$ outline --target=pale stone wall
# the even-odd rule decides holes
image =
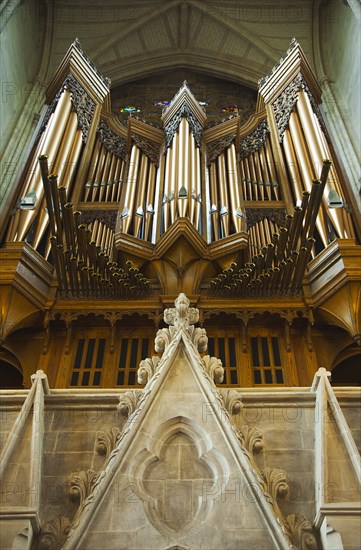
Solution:
[[[112,390],[109,394],[89,391],[59,390],[46,397],[43,466],[41,487],[40,518],[42,526],[61,518],[74,518],[79,502],[70,498],[71,476],[78,472],[103,471],[106,457],[97,451],[98,436],[115,428],[121,431],[127,418],[116,408],[124,391]],[[263,448],[253,456],[259,470],[283,469],[287,474],[289,493],[278,501],[284,517],[297,513],[302,514],[312,522],[315,512],[315,475],[314,466],[315,450],[315,397],[308,390],[294,388],[280,392],[248,390],[239,391],[244,407],[231,417],[239,429],[246,425],[251,429],[257,429],[263,436]],[[255,516],[252,524],[243,525],[237,511],[242,509],[244,514],[253,505],[252,496],[242,478],[234,474],[225,486],[210,487],[212,475],[207,466],[197,462],[197,450],[184,434],[180,433],[167,442],[164,462],[154,469],[145,486],[146,490],[156,492],[166,472],[165,468],[180,467],[180,479],[189,476],[194,480],[198,478],[198,490],[214,497],[219,523],[207,542],[206,549],[232,548],[232,513],[249,544],[269,550],[265,542],[261,523]],[[125,472],[124,467],[118,474],[117,480],[104,502],[104,512],[95,522],[91,538],[86,548],[147,548],[139,545],[139,539],[149,540],[150,548],[158,548],[164,539],[149,524],[138,494],[130,482],[124,487],[123,479]],[[25,507],[31,492],[28,475],[32,426],[31,414],[1,484],[1,502],[3,507]],[[26,393],[4,392],[1,413],[1,439],[3,443],[13,426]],[[342,409],[355,436],[360,433],[359,412],[356,389],[342,394]],[[347,464],[330,482],[330,502],[339,503],[358,496],[342,492],[343,475],[347,475]],[[185,518],[189,511],[180,497],[172,501],[164,512],[170,523],[173,507],[177,509],[177,518],[182,505]],[[207,429],[214,420],[206,401],[202,408],[202,427]],[[12,540],[6,541],[6,533],[12,532],[14,522],[2,526],[2,549],[11,548]],[[104,530],[106,511],[112,510],[112,523]],[[353,548],[351,532],[354,526],[350,523],[350,545],[344,548]],[[335,445],[336,462],[343,459]],[[234,544],[238,544],[238,531],[234,531]],[[182,410],[175,400],[173,410]],[[122,535],[118,530],[120,520],[122,525]],[[226,537],[226,521],[230,522]],[[220,447],[218,451],[223,454],[226,450]],[[192,406],[190,402],[188,411],[192,414]],[[14,526],[19,530],[20,524]]]

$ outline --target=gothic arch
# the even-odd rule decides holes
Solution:
[[[22,365],[19,358],[13,353],[4,347],[0,347],[0,389],[14,389],[23,388],[23,370]]]
[[[337,354],[334,359],[332,364],[331,371],[332,374],[331,379],[334,385],[361,385],[361,350],[359,346],[352,345],[348,345]]]

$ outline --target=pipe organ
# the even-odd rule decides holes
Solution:
[[[348,276],[348,264],[335,259],[342,247],[348,245],[352,259],[360,238],[360,221],[334,151],[320,109],[320,88],[300,47],[295,40],[278,65],[260,83],[256,112],[243,125],[235,112],[216,123],[207,123],[207,113],[185,81],[164,110],[157,126],[131,114],[125,125],[110,110],[110,81],[102,76],[75,40],[48,88],[46,106],[30,156],[18,181],[5,238],[4,250],[35,255],[31,263],[40,267],[42,280],[49,280],[49,294],[36,302],[46,335],[44,358],[51,343],[50,326],[66,323],[66,354],[70,354],[73,329],[80,326],[79,316],[93,314],[102,318],[102,331],[109,322],[111,349],[114,353],[117,330],[129,330],[123,316],[139,317],[134,325],[149,330],[149,323],[160,324],[160,311],[182,291],[192,298],[201,312],[201,322],[214,327],[214,343],[222,350],[227,339],[243,354],[249,354],[248,328],[257,327],[258,318],[276,315],[287,353],[291,351],[292,331],[299,321],[305,332],[305,354],[313,354],[311,331],[318,314],[321,323],[332,321],[358,343],[361,330],[358,314],[353,308],[356,286],[349,290],[350,310],[341,322],[334,312],[333,294],[356,275]],[[4,325],[2,341],[18,327],[23,328],[35,314],[32,301],[22,320],[5,308],[6,315],[19,320]],[[320,266],[322,259],[346,273],[339,275],[334,289]],[[221,330],[224,314],[236,332],[222,342],[217,340],[217,314]],[[225,383],[252,385],[259,379],[228,374]],[[317,367],[316,358],[309,356],[310,380]],[[298,379],[295,373],[282,377],[283,383]],[[233,350],[224,351],[224,360],[235,356]]]

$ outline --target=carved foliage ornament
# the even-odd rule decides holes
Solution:
[[[107,458],[111,452],[116,446],[120,438],[121,433],[120,428],[114,427],[108,432],[99,432],[97,435],[96,446],[96,450],[99,455],[103,455]]]
[[[132,134],[132,138],[134,142],[143,153],[148,157],[150,161],[158,167],[159,163],[160,146],[157,143],[136,134]]]
[[[229,147],[236,137],[236,131],[226,136],[224,136],[217,140],[210,142],[207,146],[207,165],[211,164],[222,152]]]
[[[94,222],[96,220],[100,221],[102,224],[106,225],[109,229],[115,230],[116,223],[117,217],[117,211],[98,210],[87,210],[82,212],[82,223],[87,225]]]
[[[65,78],[65,79],[55,97],[49,106],[46,113],[37,137],[38,140],[48,124],[51,115],[55,110],[61,96],[65,89],[69,90],[71,94],[71,100],[73,108],[77,115],[79,126],[82,132],[82,139],[84,143],[86,143],[88,136],[91,123],[92,122],[95,110],[95,102],[90,97],[81,85],[71,73]]]
[[[45,524],[44,528],[42,529],[38,546],[38,550],[57,550],[61,548],[65,542],[68,536],[71,526],[71,522],[69,518],[65,517],[61,517],[59,518],[55,518]]]
[[[201,148],[201,141],[202,127],[192,112],[187,102],[184,101],[169,123],[164,128],[166,136],[165,143],[165,152],[170,146],[174,136],[181,122],[182,116],[186,116],[192,133],[194,137],[197,147]]]
[[[101,120],[98,127],[97,131],[100,137],[101,142],[107,150],[119,157],[125,160],[127,152],[126,147],[126,140],[111,130],[104,120]]]
[[[269,129],[267,119],[265,119],[260,122],[256,128],[240,141],[240,151],[239,155],[240,159],[242,159],[255,152],[259,150],[265,142]]]
[[[285,226],[286,220],[286,210],[283,208],[246,208],[245,211],[246,219],[248,228],[252,227],[260,221],[266,218],[281,227]]]
[[[329,138],[320,110],[311,93],[302,74],[299,72],[295,77],[288,85],[277,99],[273,103],[275,118],[277,125],[280,144],[283,140],[284,132],[288,125],[291,113],[297,101],[299,93],[302,90],[307,93],[313,110],[327,139]]]

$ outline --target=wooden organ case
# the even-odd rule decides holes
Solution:
[[[213,125],[207,125],[207,114],[185,81],[164,111],[157,128],[132,115],[124,126],[110,110],[110,82],[100,74],[75,40],[47,89],[47,105],[32,144],[31,152],[18,182],[1,252],[2,358],[17,357],[17,368],[22,370],[25,388],[30,385],[30,374],[41,368],[47,373],[52,388],[137,386],[135,372],[140,360],[151,355],[155,331],[162,326],[162,313],[182,291],[200,311],[200,323],[208,330],[208,353],[220,357],[225,367],[225,386],[307,386],[320,365],[332,369],[339,359],[358,355],[361,341],[360,308],[360,218],[332,146],[320,109],[320,88],[298,43],[294,40],[278,65],[260,82],[256,113],[243,126],[237,113]]]

